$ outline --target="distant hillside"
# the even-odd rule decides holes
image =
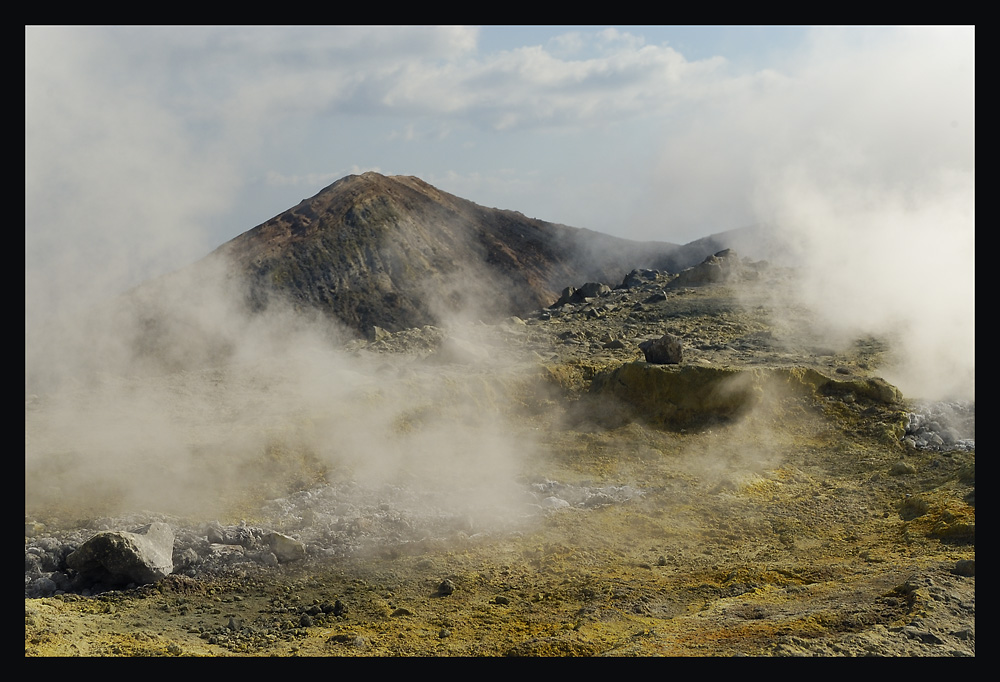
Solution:
[[[368,173],[343,178],[298,205],[231,240],[189,267],[143,283],[121,298],[81,315],[78,321],[52,327],[33,341],[32,367],[25,370],[34,385],[52,385],[67,365],[93,372],[159,371],[211,366],[227,360],[248,342],[258,344],[281,343],[282,328],[295,323],[286,313],[292,309],[335,322],[323,333],[372,337],[375,325],[393,331],[463,319],[493,320],[512,314],[522,315],[555,302],[563,288],[596,281],[615,286],[635,267],[678,272],[731,245],[744,255],[753,250],[743,244],[760,240],[745,229],[722,233],[684,246],[663,242],[639,242],[531,218],[516,211],[487,208],[439,190],[417,178]]]
[[[518,212],[485,207],[441,191],[413,176],[384,176],[373,172],[345,177],[310,198],[237,237],[189,267],[140,285],[112,312],[113,322],[93,315],[92,326],[115,329],[120,348],[132,348],[137,362],[170,369],[211,365],[229,356],[247,335],[259,335],[263,327],[253,325],[255,314],[269,308],[317,313],[358,337],[371,337],[376,326],[395,331],[462,318],[488,321],[512,314],[524,314],[555,302],[563,288],[594,280],[616,286],[632,268],[648,268],[678,273],[731,244],[743,231],[720,234],[684,246],[663,242],[638,242],[527,217]]]
[[[385,176],[372,172],[344,177],[309,199],[221,246],[209,259],[226,258],[233,277],[242,280],[248,303],[255,309],[278,297],[325,312],[361,334],[368,334],[375,325],[394,330],[438,322],[453,314],[470,311],[483,318],[528,311],[554,302],[563,287],[591,280],[617,284],[632,268],[643,267],[677,271],[694,264],[712,252],[710,247],[685,248],[666,242],[636,242],[586,230],[529,218],[518,212],[484,207],[439,190],[414,176]]]

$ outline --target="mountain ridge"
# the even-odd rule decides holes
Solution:
[[[551,304],[564,287],[584,281],[618,282],[632,268],[646,268],[676,271],[692,266],[722,246],[714,240],[690,248],[668,242],[640,242],[524,216],[517,211],[485,207],[443,191],[414,176],[388,176],[371,172],[343,177],[311,197],[218,247],[206,260],[225,260],[230,279],[236,279],[251,310],[261,310],[277,297],[335,318],[360,335],[369,334],[375,325],[394,331],[439,322],[454,315],[492,317],[520,313]]]

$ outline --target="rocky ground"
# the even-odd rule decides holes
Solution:
[[[79,481],[98,480],[82,443],[69,448],[57,439],[55,396],[31,396],[26,403],[26,463],[25,656],[500,656],[975,656],[975,462],[974,403],[914,403],[877,378],[892,351],[880,338],[833,340],[802,310],[777,302],[775,291],[788,285],[791,274],[730,255],[681,276],[635,271],[619,286],[571,288],[554,307],[497,324],[413,329],[347,345],[343,354],[365,370],[336,376],[343,387],[330,401],[283,390],[279,380],[238,367],[159,378],[165,395],[189,397],[193,380],[228,392],[264,386],[239,403],[215,398],[172,415],[191,426],[185,474],[166,464],[153,472],[157,485],[133,496],[111,485],[96,493]],[[114,585],[82,579],[65,558],[99,531],[127,530],[162,521],[174,531],[173,574],[148,585]],[[638,345],[667,333],[680,339],[684,358],[678,366],[648,366]],[[192,495],[183,501],[154,492],[174,481]],[[241,452],[242,435],[268,436],[250,455]],[[338,420],[359,421],[389,415],[346,431]],[[92,386],[80,389],[79,401],[95,404]],[[320,444],[332,438],[340,444],[334,455]],[[279,550],[276,534],[296,549]]]

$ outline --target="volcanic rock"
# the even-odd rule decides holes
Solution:
[[[277,558],[279,562],[286,562],[304,559],[306,555],[306,550],[305,545],[297,540],[276,532],[272,532],[267,534],[264,538],[270,549]]]
[[[636,268],[629,272],[624,278],[622,283],[618,288],[628,289],[638,287],[655,280],[659,274],[656,270],[644,269],[640,269]]]
[[[669,283],[669,287],[701,286],[712,283],[717,283],[725,281],[739,271],[740,264],[735,252],[730,249],[725,249],[705,258],[699,265],[684,270],[673,280]]]
[[[643,352],[646,362],[657,364],[680,364],[682,360],[682,344],[679,338],[669,334],[664,334],[661,338],[644,341],[638,345]]]
[[[98,533],[66,558],[67,565],[76,570],[86,578],[111,584],[125,584],[129,583],[144,584],[154,582],[173,572],[172,556],[174,535],[169,525],[161,522],[155,522],[129,532],[113,531]]]

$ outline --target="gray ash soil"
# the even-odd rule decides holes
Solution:
[[[26,493],[25,656],[386,656],[390,655],[715,656],[975,656],[975,487],[974,404],[879,401],[851,391],[781,391],[763,383],[752,410],[689,428],[652,425],[622,400],[589,392],[593,377],[642,358],[639,342],[668,332],[683,339],[684,366],[732,370],[806,368],[836,380],[864,382],[892,360],[889,344],[873,337],[831,342],[805,312],[775,305],[772,293],[789,275],[761,268],[740,282],[671,289],[666,274],[635,287],[499,323],[415,328],[348,346],[344,354],[363,369],[336,394],[301,395],[271,375],[239,368],[161,377],[159,390],[177,406],[171,417],[191,428],[180,440],[192,455],[181,473],[154,457],[156,468],[133,459],[136,476],[179,482],[191,495],[182,499],[125,489],[94,465],[89,445],[53,428],[64,397],[36,396],[26,402]],[[61,562],[67,552],[100,529],[127,529],[161,519],[175,529],[175,574],[152,585],[113,590],[77,584]],[[272,530],[304,543],[306,559],[281,564],[258,540]],[[130,380],[109,380],[104,387],[80,387],[75,403],[95,404],[102,390],[119,392]],[[359,421],[385,407],[389,416],[355,431],[338,430],[337,413]],[[218,387],[210,400],[184,403],[206,384]],[[396,455],[376,472],[371,460],[388,449]],[[73,482],[106,483],[97,494]],[[332,432],[342,446],[323,449]]]

